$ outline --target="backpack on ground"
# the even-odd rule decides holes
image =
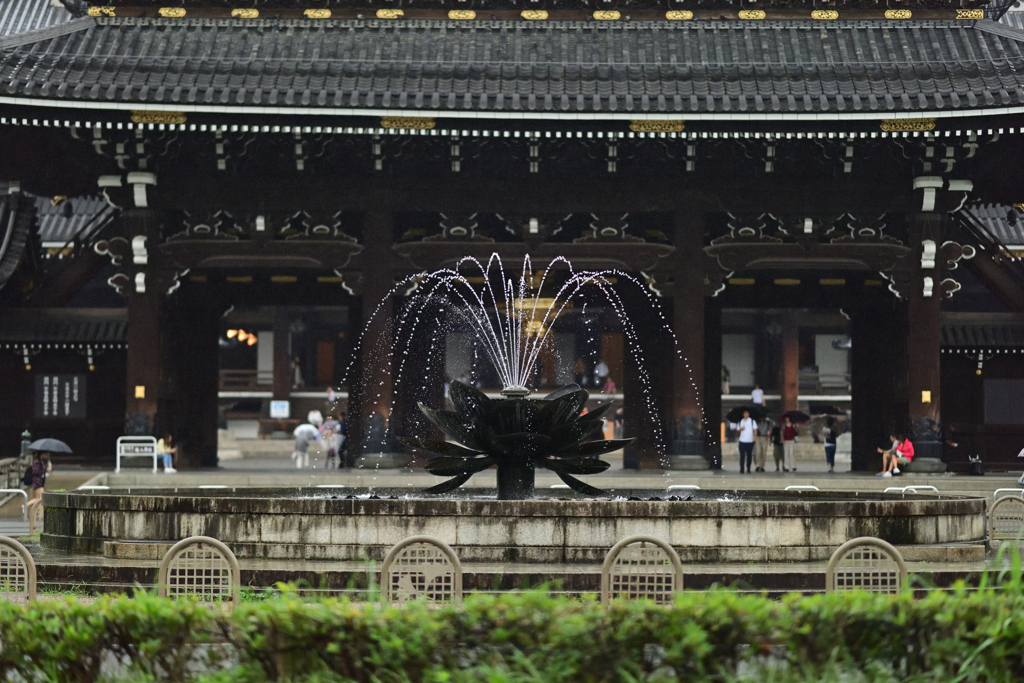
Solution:
[[[969,464],[969,474],[975,476],[982,476],[984,473],[982,460],[980,456],[968,456]]]

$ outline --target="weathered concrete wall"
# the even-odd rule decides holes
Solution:
[[[426,534],[448,542],[465,562],[600,562],[610,547],[631,534],[648,534],[667,540],[686,562],[806,561],[827,559],[838,545],[857,536],[877,536],[900,546],[983,542],[985,531],[985,500],[980,498],[864,499],[822,494],[770,494],[787,500],[703,500],[675,502],[563,500],[500,501],[486,500],[297,498],[263,497],[257,492],[137,491],[129,494],[112,491],[102,494],[46,493],[45,547],[126,556],[157,556],[165,545],[191,535],[208,535],[226,542],[240,558],[381,559],[392,545],[412,535]]]

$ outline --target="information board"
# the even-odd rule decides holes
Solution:
[[[40,374],[35,376],[35,418],[86,419],[86,374]]]

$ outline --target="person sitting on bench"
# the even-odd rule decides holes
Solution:
[[[902,434],[896,434],[889,437],[894,440],[892,447],[886,450],[880,448],[876,450],[883,455],[883,470],[875,476],[890,477],[894,474],[899,474],[901,466],[909,465],[914,455],[914,451],[912,443]]]

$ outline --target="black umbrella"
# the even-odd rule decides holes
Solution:
[[[809,405],[809,410],[814,416],[833,415],[844,416],[845,412],[830,404],[819,402],[811,402]]]
[[[71,454],[72,452],[69,446],[62,441],[50,438],[46,438],[32,442],[29,446],[29,451],[56,453]]]
[[[748,412],[755,421],[763,419],[767,414],[765,407],[758,405],[742,405],[734,408],[729,411],[726,416],[727,421],[734,423],[738,423],[743,417],[743,411]]]
[[[781,416],[780,420],[784,421],[788,417],[793,424],[800,424],[808,422],[811,419],[809,415],[797,410],[793,410],[785,413]]]

